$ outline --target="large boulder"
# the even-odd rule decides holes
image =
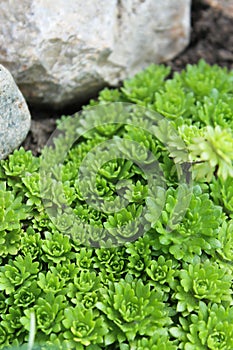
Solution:
[[[117,84],[122,80],[133,75],[138,71],[152,62],[157,63],[169,60],[182,51],[189,41],[190,25],[190,0],[85,0],[59,0],[55,1],[41,0],[23,0],[17,1],[1,0],[0,5],[0,62],[9,68],[24,95],[33,104],[48,104],[56,109],[71,103],[78,103],[94,94],[104,86]]]
[[[26,136],[30,128],[30,124],[31,118],[27,105],[22,95],[9,71],[0,64],[0,160],[4,158],[22,143]]]

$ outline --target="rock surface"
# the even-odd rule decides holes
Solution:
[[[28,0],[14,1],[14,7],[10,0],[1,0],[0,5],[0,60],[11,72],[24,95],[28,101],[34,104],[48,104],[56,109],[71,103],[79,103],[86,100],[104,86],[118,84],[121,80],[131,76],[144,67],[151,63],[162,62],[172,58],[181,51],[189,43],[190,25],[190,0],[97,0],[86,0],[84,5],[83,0],[59,0],[55,1],[39,0]]]
[[[18,88],[14,80],[9,71],[0,64],[0,160],[4,158],[16,148],[23,142],[30,128],[30,124],[31,116],[24,98],[22,94]]]

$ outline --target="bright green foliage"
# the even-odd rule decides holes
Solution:
[[[27,216],[25,212],[25,207],[22,202],[22,198],[19,197],[15,198],[15,196],[10,191],[6,189],[6,185],[3,181],[1,184],[0,191],[0,198],[1,202],[0,213],[0,231],[9,230],[7,231],[16,230],[20,228],[21,228],[20,221],[24,220]]]
[[[29,252],[33,260],[39,259],[40,254],[41,252],[41,248],[42,242],[40,234],[34,230],[31,226],[29,226],[26,231],[22,233],[21,237],[22,241],[22,245],[20,251],[22,255],[22,256],[26,256]]]
[[[21,245],[20,238],[21,233],[22,235],[22,229],[21,231],[22,223],[20,223],[28,217],[26,207],[22,202],[22,198],[20,196],[16,197],[11,191],[7,189],[5,182],[0,182],[0,245],[1,243],[0,252],[0,256],[6,257],[9,254],[16,255]]]
[[[110,233],[114,236],[122,237],[122,242],[127,242],[128,238],[130,240],[137,234],[138,230],[138,222],[134,220],[136,219],[140,216],[142,209],[141,205],[137,207],[133,204],[126,209],[127,208],[124,208],[119,212],[114,213],[114,215],[110,215],[104,226]]]
[[[90,309],[88,310],[82,309],[82,305],[78,305],[74,308],[67,308],[64,312],[64,318],[63,323],[66,330],[64,333],[64,338],[68,340],[69,348],[74,348],[78,350],[83,349],[91,344],[103,344],[103,338],[107,331],[107,326],[105,322],[104,317],[100,315],[98,311]]]
[[[220,179],[214,179],[210,185],[211,191],[211,196],[212,196],[215,203],[222,206],[226,214],[230,216],[231,218],[233,215],[233,178],[229,177],[224,181]]]
[[[32,281],[37,274],[39,270],[38,268],[39,262],[33,262],[30,253],[24,257],[20,255],[15,258],[14,260],[10,259],[6,265],[0,267],[0,290],[3,290],[7,294],[14,292],[18,287],[23,285],[27,281]]]
[[[217,66],[211,67],[202,60],[196,66],[188,65],[184,71],[170,75],[170,68],[163,65],[153,65],[123,83],[120,89],[104,89],[96,100],[83,108],[82,114],[58,119],[58,129],[62,132],[54,141],[54,147],[45,147],[41,157],[35,157],[21,148],[0,162],[0,350],[28,350],[31,314],[36,315],[35,344],[31,350],[204,350],[233,350],[233,290],[232,285],[233,261],[233,73]]]
[[[53,235],[49,232],[44,232],[45,238],[42,243],[41,248],[44,253],[42,259],[46,262],[50,262],[59,263],[63,261],[70,260],[74,254],[70,253],[71,247],[69,237],[63,235],[56,231]]]
[[[185,117],[189,116],[194,106],[194,98],[192,92],[186,93],[184,88],[183,88],[181,83],[174,80],[168,80],[165,84],[165,91],[159,92],[161,93],[156,93],[156,99],[154,107],[158,112],[167,117],[171,119],[175,119],[179,117]]]
[[[215,170],[217,175],[225,181],[228,177],[233,177],[233,170],[232,166],[233,156],[233,136],[231,132],[227,130],[221,130],[220,126],[212,127],[207,125],[204,135],[201,137],[193,139],[193,143],[189,147],[190,151],[191,151],[190,155],[194,162],[202,162],[194,169],[194,173],[198,179],[207,177],[207,180],[210,181]]]
[[[95,251],[96,255],[94,258],[94,264],[93,266],[96,270],[96,268],[100,271],[100,275],[101,281],[104,284],[108,284],[108,280],[114,281],[118,281],[122,275],[124,275],[128,268],[127,264],[128,262],[127,256],[125,253],[125,249],[123,248],[118,249],[114,248],[104,249],[105,248],[100,248]]]
[[[48,293],[45,297],[41,297],[37,300],[33,309],[35,313],[36,317],[37,325],[38,330],[39,330],[47,335],[52,332],[57,333],[61,331],[61,321],[63,318],[64,311],[66,304],[64,303],[65,297],[61,295],[55,296],[51,293]],[[21,318],[21,322],[28,331],[30,326],[29,320],[30,322],[30,317],[31,309],[25,311],[26,316]]]
[[[81,271],[80,275],[76,277],[74,277],[74,281],[68,285],[67,290],[67,294],[73,304],[75,305],[80,302],[82,302],[83,306],[87,309],[95,306],[98,300],[98,291],[101,285],[100,282],[100,278],[96,276],[96,274],[93,270],[92,272],[86,271]]]
[[[222,259],[228,263],[231,263],[232,265],[233,259],[233,234],[232,236],[233,228],[233,221],[231,220],[227,221],[222,222],[222,226],[219,231],[219,235],[218,237],[221,244],[221,246],[217,251],[221,258],[222,261]]]
[[[31,152],[26,152],[22,147],[18,150],[15,150],[13,154],[9,155],[8,159],[4,161],[1,161],[1,165],[4,170],[5,177],[9,177],[16,180],[15,178],[19,177],[28,176],[32,174],[39,169],[39,159],[34,157],[33,156]]]
[[[165,78],[170,72],[170,68],[162,65],[158,66],[156,65],[152,65],[146,69],[143,73],[138,74],[133,78],[124,82],[124,86],[122,89],[123,95],[130,101],[135,102],[142,105],[149,103],[153,103],[155,98],[155,92],[159,91],[163,87]]]
[[[155,331],[171,323],[171,320],[169,316],[169,309],[166,304],[162,302],[162,293],[156,292],[155,290],[151,290],[149,284],[144,285],[141,280],[134,281],[129,277],[116,283],[110,283],[107,289],[101,289],[100,291],[102,300],[97,303],[97,308],[104,312],[109,320],[111,320],[115,327],[119,328],[116,334],[119,340],[126,339],[130,341],[134,340],[137,335],[143,335],[152,336]]]
[[[183,85],[186,89],[191,91],[195,94],[196,98],[202,100],[205,96],[209,96],[214,88],[221,93],[232,93],[233,89],[232,78],[233,77],[232,72],[230,74],[226,69],[220,68],[218,65],[210,66],[203,60],[200,60],[196,66],[188,65],[185,71],[183,71],[179,76],[176,72],[175,77],[176,79],[181,81]]]
[[[65,293],[65,289],[64,288],[65,284],[63,280],[54,272],[49,271],[46,273],[47,272],[42,273],[42,272],[39,273],[37,283],[38,285],[45,294],[49,293],[58,294]]]
[[[189,316],[187,320],[181,320],[182,326],[183,327],[170,330],[174,336],[183,338],[182,346],[181,348],[187,350],[204,350],[208,349],[213,350],[218,350],[222,349],[231,350],[233,346],[233,330],[232,326],[233,318],[233,308],[231,307],[224,308],[224,306],[215,304],[209,304],[207,305],[203,302],[199,302],[198,313],[193,313]]]
[[[150,241],[148,236],[144,236],[146,237],[139,238],[135,243],[129,244],[128,243],[126,251],[129,255],[128,260],[129,262],[127,266],[127,268],[128,272],[137,277],[143,277],[143,273],[144,274],[146,269],[149,265],[151,260],[151,256]]]
[[[29,198],[28,199],[26,203],[29,206],[33,207],[35,206],[38,211],[42,211],[43,209],[42,200],[41,202],[40,194],[39,179],[39,174],[36,172],[32,173],[34,174],[27,174],[27,176],[23,177],[22,176],[22,181],[25,187],[25,196]]]
[[[10,307],[7,313],[2,315],[1,316],[2,322],[1,320],[1,325],[6,331],[7,336],[10,341],[11,344],[16,337],[18,341],[22,342],[24,338],[26,333],[24,328],[20,321],[21,315],[22,317],[22,312],[20,308]]]
[[[38,287],[37,283],[34,279],[33,281],[26,281],[21,287],[17,288],[17,289],[14,295],[10,295],[10,297],[6,299],[6,304],[11,305],[15,305],[20,307],[25,308],[25,309],[34,304],[38,297],[41,293],[41,289]]]
[[[171,259],[165,259],[165,255],[161,255],[155,259],[151,260],[150,265],[146,268],[146,272],[150,279],[151,279],[150,284],[156,287],[157,288],[159,288],[165,292],[169,292],[170,290],[175,288],[175,278],[177,275],[176,269],[180,266],[178,262]]]
[[[176,350],[177,348],[174,342],[169,341],[169,338],[166,332],[160,330],[160,331],[153,333],[155,334],[151,337],[144,337],[129,343],[131,344],[129,345],[122,343],[120,347],[120,350]]]
[[[218,125],[224,128],[232,128],[233,101],[231,95],[226,93],[222,94],[217,90],[213,89],[210,96],[205,96],[203,103],[197,100],[197,106],[196,111],[194,116],[195,120],[199,121],[205,125],[209,125],[214,127]]]
[[[210,200],[208,193],[202,193],[200,186],[196,186],[193,191],[189,206],[182,221],[176,224],[176,217],[172,218],[177,200],[177,191],[172,189],[167,191],[167,199],[165,207],[161,215],[161,219],[154,226],[154,239],[158,241],[158,246],[162,251],[171,253],[178,260],[190,261],[196,255],[201,255],[203,251],[207,253],[213,254],[216,248],[220,248],[220,243],[218,240],[218,231],[222,218],[221,209]]]
[[[181,269],[179,273],[180,285],[176,287],[177,293],[175,293],[174,298],[178,300],[177,311],[181,312],[184,314],[188,314],[194,310],[198,310],[198,300],[205,300],[206,302],[225,303],[230,304],[232,300],[231,291],[232,278],[229,274],[229,270],[220,267],[217,263],[206,259],[203,263],[197,257],[192,263],[187,265],[185,269]]]

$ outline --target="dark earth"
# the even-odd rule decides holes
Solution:
[[[166,63],[171,66],[173,72],[182,70],[188,64],[196,64],[200,58],[204,58],[209,64],[216,64],[229,69],[233,69],[233,17],[229,17],[220,10],[207,5],[206,0],[193,0],[191,13],[192,19],[191,40],[189,46],[175,58]],[[32,120],[31,129],[23,145],[27,149],[32,151],[34,155],[39,155],[47,142],[48,139],[56,127],[56,119],[60,117],[63,114],[68,115],[78,111],[77,106],[71,106],[68,109],[56,112],[47,110],[42,111],[31,107]]]

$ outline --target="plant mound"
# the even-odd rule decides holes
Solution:
[[[233,349],[233,300],[232,296],[233,244],[233,74],[225,69],[207,64],[202,60],[196,65],[188,65],[185,71],[170,77],[170,69],[162,65],[153,65],[124,83],[122,88],[113,90],[106,89],[101,92],[97,101],[91,101],[78,118],[81,135],[75,142],[70,142],[77,130],[76,118],[63,117],[58,126],[61,132],[51,145],[46,147],[39,159],[21,148],[0,163],[0,349],[28,349],[29,331],[32,332],[31,315],[35,315],[36,333],[33,349],[65,349],[160,350]],[[83,187],[78,176],[80,169],[83,177],[95,173]],[[102,114],[103,125],[94,125],[100,110]],[[115,157],[108,158],[107,144]],[[102,144],[100,155],[94,152]],[[86,159],[87,169],[80,168]],[[125,116],[124,105],[129,106]],[[89,121],[84,117],[91,114]],[[70,141],[69,150],[64,153]],[[149,128],[151,120],[155,123]]]

